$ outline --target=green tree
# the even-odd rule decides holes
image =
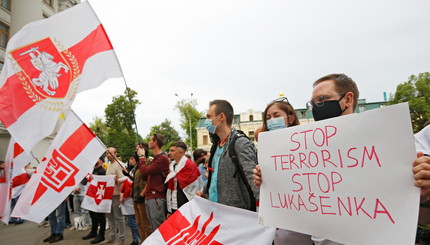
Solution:
[[[390,100],[389,104],[395,104],[403,102],[409,102],[410,111],[413,128],[414,132],[417,132],[422,129],[425,122],[430,119],[430,72],[425,72],[419,74],[410,76],[407,82],[404,82],[398,85],[395,94],[390,96]]]
[[[92,123],[90,123],[90,128],[106,146],[107,142],[108,138],[107,137],[109,129],[106,124],[101,117],[94,117]]]
[[[147,143],[150,139],[150,137],[156,133],[160,133],[164,136],[165,144],[162,148],[162,150],[168,152],[169,149],[171,144],[176,141],[180,141],[181,139],[178,133],[171,124],[171,120],[165,119],[160,125],[156,125],[151,127],[150,132],[147,136],[145,140]]]
[[[108,127],[107,140],[106,145],[116,147],[118,151],[119,156],[125,161],[127,157],[131,155],[135,150],[135,144],[138,140],[137,137],[135,125],[134,112],[138,104],[140,104],[139,100],[135,99],[137,92],[127,87],[124,93],[125,94],[112,98],[112,103],[106,107],[105,112],[106,126]]]
[[[176,104],[175,108],[179,110],[181,117],[180,122],[181,122],[180,126],[186,133],[188,137],[184,142],[190,147],[190,140],[192,137],[192,149],[196,149],[197,145],[197,132],[196,127],[198,122],[201,117],[204,117],[204,112],[199,112],[196,108],[197,104],[198,104],[196,99],[181,99]]]

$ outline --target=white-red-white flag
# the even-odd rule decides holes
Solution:
[[[177,192],[178,186],[181,188],[188,200],[192,200],[197,191],[201,190],[202,184],[200,178],[200,172],[195,164],[189,159],[184,155],[178,163],[174,161],[170,164],[169,169],[169,173],[166,178],[165,183],[167,183],[167,191],[166,195],[167,203],[167,208],[168,212],[172,212],[172,209],[178,209],[177,196]]]
[[[57,134],[48,150],[46,155],[26,186],[17,203],[11,215],[39,223],[55,209],[73,190],[76,184],[80,182],[87,174],[92,171],[94,165],[99,157],[106,149],[106,148],[87,126],[71,111],[66,117],[64,124]]]
[[[418,152],[422,152],[425,154],[430,155],[430,125],[428,126],[427,126],[417,133],[415,135],[415,141],[416,151]]]
[[[20,195],[25,184],[28,182],[29,178],[24,168],[28,164],[30,163],[33,158],[31,153],[29,153],[23,150],[22,147],[11,138],[9,144],[6,156],[5,163],[5,168],[0,175],[0,196],[5,198],[0,198],[0,212],[1,220],[6,224],[8,224],[10,217],[10,203],[12,198],[16,198]]]
[[[97,87],[107,79],[114,77],[121,77],[122,73],[111,43],[102,25],[88,2],[84,2],[49,18],[33,22],[25,26],[9,40],[7,47],[5,62],[0,78],[0,119],[13,137],[25,150],[31,151],[35,144],[53,132],[57,121],[61,113],[70,107],[77,93],[86,90]]]
[[[17,143],[11,138],[9,145],[10,149],[13,150],[12,173],[12,186],[11,184],[12,192],[12,199],[17,197],[21,194],[23,189],[25,185],[28,181],[31,175],[30,173],[25,170],[26,165],[30,164],[30,162],[34,159],[31,153],[25,150]]]
[[[171,216],[142,243],[147,245],[165,244],[169,245],[178,244],[209,244],[213,245],[228,244],[252,244],[271,245],[275,234],[275,228],[266,227],[258,225],[258,218],[257,213],[250,211],[216,203],[207,200],[196,196],[193,200],[185,204]]]
[[[110,213],[115,181],[114,179],[115,175],[92,175],[86,194],[81,204],[82,208],[95,212],[102,213]]]

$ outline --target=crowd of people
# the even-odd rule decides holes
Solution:
[[[205,126],[211,135],[212,146],[209,153],[202,149],[196,149],[191,156],[187,155],[187,145],[183,142],[174,142],[167,153],[161,150],[165,143],[163,135],[158,133],[151,136],[149,142],[136,144],[135,154],[128,159],[128,164],[124,164],[119,158],[115,147],[109,147],[104,156],[100,157],[94,167],[93,175],[115,175],[115,184],[111,212],[107,214],[108,224],[104,213],[89,212],[90,221],[85,218],[80,219],[87,225],[91,224],[91,231],[81,239],[92,239],[90,243],[117,244],[125,244],[126,221],[132,232],[133,245],[143,241],[177,210],[196,195],[207,198],[211,201],[256,212],[259,195],[259,188],[263,180],[263,176],[257,162],[257,150],[252,141],[241,131],[232,126],[234,115],[233,106],[227,100],[212,100],[206,114]],[[318,79],[313,85],[312,99],[307,104],[317,121],[354,113],[358,103],[359,91],[355,82],[344,74],[331,74]],[[300,124],[296,112],[285,96],[270,102],[264,110],[263,121],[255,136],[258,141],[258,132],[272,131]],[[421,201],[426,204],[430,198],[430,156],[419,153],[411,166],[416,186],[421,189]],[[277,229],[274,244],[304,244],[334,245],[339,243],[323,238],[281,229]],[[65,200],[49,217],[52,234],[44,242],[55,242],[63,239],[64,225],[64,214],[67,206]],[[74,211],[76,216],[84,216],[89,213],[79,208],[79,204],[82,200],[80,193],[84,192],[86,183],[81,182],[74,192],[75,203]],[[105,234],[107,225],[110,229],[109,234]],[[109,163],[104,166],[105,156]],[[421,211],[420,217],[424,215],[426,211]]]

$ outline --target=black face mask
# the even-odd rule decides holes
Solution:
[[[315,121],[317,121],[331,118],[340,116],[347,108],[346,107],[343,111],[340,106],[339,101],[345,96],[342,96],[339,100],[335,100],[325,101],[323,106],[319,107],[317,106],[313,106],[312,109],[313,116]]]

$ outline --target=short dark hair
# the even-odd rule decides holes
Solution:
[[[202,149],[196,149],[195,151],[194,149],[193,156],[194,161],[203,155],[207,155],[207,151],[206,151]]]
[[[313,85],[314,87],[320,83],[326,81],[330,80],[334,81],[335,85],[336,92],[340,94],[345,94],[351,91],[354,95],[354,100],[353,109],[355,110],[357,106],[358,102],[359,95],[359,91],[356,84],[351,78],[344,74],[330,74],[325,76],[324,76],[316,81],[315,81]]]
[[[184,150],[184,153],[187,149],[187,145],[183,142],[181,141],[177,141],[173,143],[169,146],[172,147],[172,146],[175,147],[180,148]]]
[[[234,115],[233,107],[232,106],[228,101],[224,100],[214,100],[210,102],[209,101],[209,106],[215,105],[215,112],[217,117],[220,113],[224,113],[226,117],[227,121],[226,122],[228,126],[232,125],[232,123]]]
[[[164,137],[163,135],[159,133],[155,133],[153,136],[155,140],[156,141],[159,148],[162,148],[163,147],[165,143],[164,141]]]

